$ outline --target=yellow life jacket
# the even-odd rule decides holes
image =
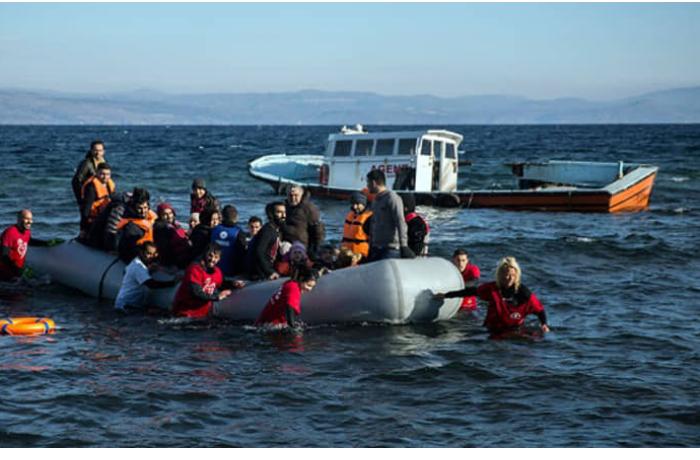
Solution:
[[[349,249],[358,254],[361,254],[364,258],[368,257],[370,247],[369,236],[365,231],[363,226],[372,215],[372,211],[367,210],[358,215],[352,210],[347,213],[343,230],[343,237],[341,246]]]

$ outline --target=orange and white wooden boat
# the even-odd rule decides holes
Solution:
[[[553,161],[509,164],[517,184],[511,189],[457,189],[459,167],[458,148],[463,138],[459,134],[444,130],[429,130],[367,133],[359,125],[353,129],[343,128],[340,133],[329,135],[325,155],[269,155],[256,159],[249,164],[250,175],[271,185],[278,193],[282,193],[292,184],[301,185],[310,190],[312,195],[347,200],[353,192],[366,187],[366,173],[373,169],[383,169],[387,178],[387,186],[394,190],[414,193],[417,204],[448,207],[481,208],[499,208],[513,210],[593,212],[633,212],[647,209],[658,170],[657,166],[620,162]]]

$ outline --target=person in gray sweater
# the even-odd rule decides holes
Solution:
[[[390,258],[414,258],[415,255],[408,246],[407,229],[403,212],[403,203],[399,195],[386,187],[386,178],[382,170],[374,169],[367,174],[367,190],[375,196],[371,207],[373,214],[373,222],[370,237],[370,252],[368,260],[370,262]]]

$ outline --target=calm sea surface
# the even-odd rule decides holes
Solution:
[[[51,316],[61,328],[54,336],[32,338],[0,337],[0,447],[95,446],[404,446],[700,446],[700,126],[445,126],[466,136],[462,147],[475,164],[462,170],[462,186],[510,187],[509,173],[500,163],[516,160],[559,159],[648,162],[660,166],[649,212],[623,215],[420,209],[431,220],[432,254],[447,257],[457,247],[467,248],[487,279],[501,256],[514,255],[521,261],[525,282],[546,305],[553,332],[541,340],[490,341],[481,326],[484,309],[437,324],[395,327],[371,325],[332,325],[307,328],[301,336],[267,335],[248,327],[217,322],[207,327],[182,327],[152,318],[118,317],[109,305],[54,284],[30,291],[0,287],[0,316]],[[77,232],[77,213],[70,188],[72,173],[93,138],[103,138],[118,188],[147,185],[153,198],[170,200],[184,218],[191,179],[201,175],[222,203],[235,203],[243,218],[263,214],[264,204],[274,198],[271,188],[247,176],[246,161],[267,153],[320,153],[331,127],[85,127],[0,127],[0,222],[3,228],[13,222],[16,209],[29,206],[34,212],[34,236],[70,238]],[[346,204],[318,200],[331,240],[339,240]]]

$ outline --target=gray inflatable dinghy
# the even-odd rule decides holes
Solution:
[[[449,261],[439,258],[417,258],[413,259],[391,259],[334,271],[321,277],[313,291],[304,295],[302,301],[302,320],[308,324],[354,322],[370,322],[398,324],[447,320],[458,311],[461,299],[434,300],[431,293],[461,289],[465,285],[459,272]],[[90,296],[106,299],[116,299],[126,265],[111,254],[91,248],[72,240],[53,247],[33,247],[28,251],[27,264],[38,273],[48,274],[53,282],[77,289]],[[255,321],[268,300],[286,279],[249,284],[221,302],[215,303],[213,315],[234,320]],[[169,310],[177,287],[166,289],[151,290],[148,301],[152,305]]]

